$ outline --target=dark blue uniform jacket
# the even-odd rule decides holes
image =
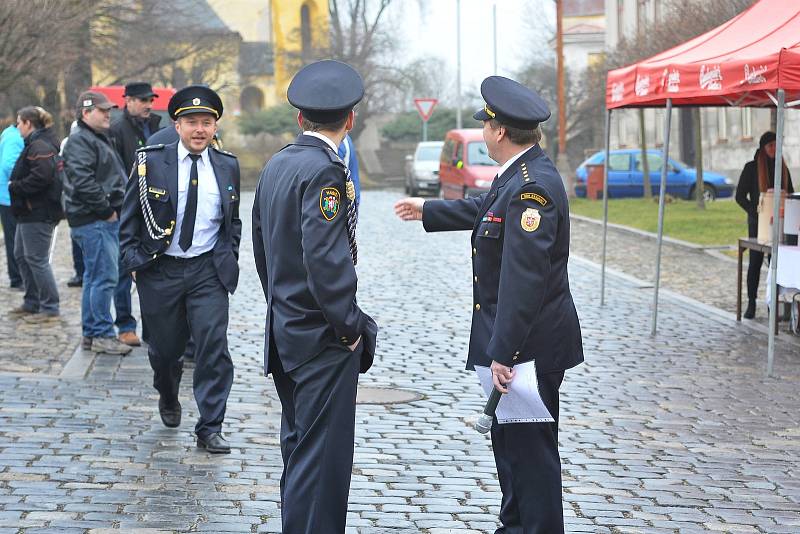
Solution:
[[[424,202],[423,223],[426,231],[472,230],[472,251],[474,299],[472,323],[467,368],[472,369],[474,365],[489,366],[493,360],[508,366],[535,360],[538,373],[566,370],[583,362],[583,353],[580,326],[570,291],[567,270],[570,232],[567,196],[560,176],[549,158],[535,144],[494,181],[490,191],[477,197],[461,200],[437,200]]]
[[[232,154],[209,147],[209,156],[219,188],[223,213],[223,220],[213,252],[213,259],[220,280],[227,291],[233,293],[237,286],[239,273],[238,260],[242,226],[239,216],[240,174],[238,160]],[[145,225],[139,195],[139,180],[136,164],[127,183],[121,217],[120,235],[121,265],[127,272],[144,270],[167,250],[172,239],[178,239],[175,234],[156,240],[151,238]],[[178,180],[177,142],[166,145],[158,145],[139,149],[147,152],[147,198],[159,227],[167,228],[175,221],[177,212]]]
[[[347,204],[344,164],[325,142],[315,137],[300,135],[295,142],[285,147],[270,159],[260,176],[253,211],[253,240],[255,260],[267,303],[265,334],[265,373],[269,372],[269,357],[278,357],[286,373],[310,361],[331,343],[350,345],[362,335],[361,372],[366,372],[372,363],[376,343],[377,325],[356,303],[357,277],[350,253],[346,228]]]

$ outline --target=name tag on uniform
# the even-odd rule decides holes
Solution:
[[[151,193],[157,195],[162,195],[166,194],[166,190],[160,188],[149,186],[148,189],[148,193]]]

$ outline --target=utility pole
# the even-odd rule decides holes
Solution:
[[[461,130],[462,126],[462,119],[461,78],[461,19],[460,15],[461,11],[461,0],[456,0],[457,26],[457,78],[456,82],[457,88],[456,107],[457,105],[456,116],[456,127]]]
[[[565,186],[569,197],[574,195],[573,177],[570,170],[566,151],[566,114],[565,91],[565,81],[563,43],[563,0],[556,0],[556,42],[557,72],[558,138],[558,153],[556,163],[557,168],[565,181]]]

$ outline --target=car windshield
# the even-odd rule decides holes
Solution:
[[[474,166],[497,166],[498,164],[489,157],[487,147],[485,142],[470,142],[468,145],[468,164]]]
[[[429,146],[424,147],[419,147],[416,153],[415,159],[418,161],[439,161],[442,150],[441,147]]]

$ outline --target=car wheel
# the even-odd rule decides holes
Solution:
[[[711,202],[715,201],[716,197],[716,192],[715,188],[711,185],[707,183],[703,185],[703,198],[704,202]],[[696,188],[693,187],[691,197],[692,199],[696,199]]]

